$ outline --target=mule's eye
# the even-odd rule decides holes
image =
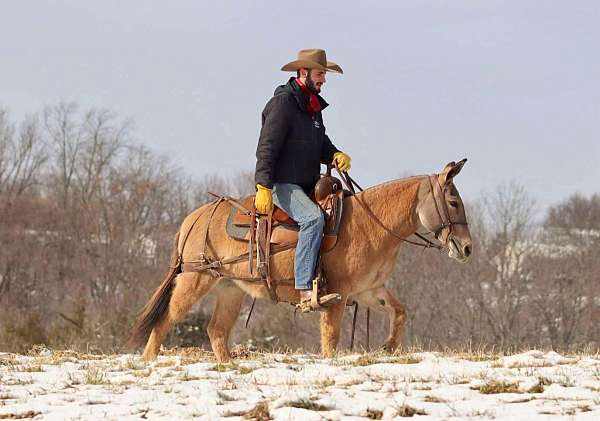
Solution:
[[[450,200],[452,201],[449,201],[449,205],[454,208],[458,208],[458,202],[454,200]]]

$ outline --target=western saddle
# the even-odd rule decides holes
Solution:
[[[299,225],[284,211],[275,206],[268,215],[257,215],[254,205],[254,196],[248,196],[239,202],[227,200],[233,205],[226,224],[226,230],[229,236],[237,240],[247,242],[249,250],[249,261],[250,275],[254,276],[253,262],[255,247],[257,260],[256,267],[257,272],[265,282],[271,297],[274,301],[278,301],[276,291],[276,281],[270,277],[269,262],[272,246],[294,248],[298,240]],[[328,174],[320,177],[309,197],[322,209],[325,219],[324,229],[320,252],[322,254],[331,251],[336,245],[342,214],[345,192],[339,179]],[[326,279],[320,264],[319,256],[313,288],[323,293],[326,289]]]

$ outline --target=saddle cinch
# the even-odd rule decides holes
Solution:
[[[270,244],[282,244],[297,243],[299,226],[287,213],[275,205],[269,221],[266,216],[261,218],[255,226],[256,217],[250,209],[254,209],[254,196],[250,196],[240,200],[241,207],[233,206],[227,221],[226,230],[229,236],[239,241],[253,242],[258,238],[260,243],[260,237],[264,230],[269,231],[268,227],[270,223],[270,234],[268,238]],[[341,182],[338,178],[328,175],[322,175],[315,185],[314,191],[308,196],[323,210],[325,216],[324,235],[321,246],[321,253],[326,253],[335,247],[342,216],[344,192]],[[251,235],[254,231],[257,235]]]

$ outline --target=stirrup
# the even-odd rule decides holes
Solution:
[[[324,295],[319,297],[318,293],[319,291],[318,279],[313,279],[313,287],[311,292],[311,296],[310,300],[302,300],[296,305],[296,309],[303,313],[306,313],[316,311],[325,311],[329,307],[341,301],[341,295],[337,293],[333,293]]]

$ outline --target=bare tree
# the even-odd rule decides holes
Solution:
[[[544,224],[546,227],[559,228],[570,231],[575,229],[580,230],[600,230],[600,194],[594,194],[587,198],[580,194],[574,194],[565,201],[549,208]]]
[[[588,198],[575,194],[563,202],[551,207],[548,211],[544,224],[544,234],[539,241],[546,246],[539,250],[535,258],[535,287],[531,292],[542,330],[548,338],[553,348],[566,349],[596,344],[598,346],[597,324],[594,320],[594,314],[597,310],[600,297],[600,267],[598,246],[600,242],[600,196],[594,195]]]
[[[522,316],[522,310],[526,300],[531,281],[531,268],[528,264],[527,257],[531,247],[532,233],[531,229],[535,210],[535,200],[527,194],[524,188],[514,183],[500,185],[493,193],[485,195],[482,200],[485,220],[488,231],[480,238],[482,249],[489,266],[496,269],[493,277],[480,280],[479,303],[495,341],[503,347],[519,345],[525,336],[527,327]]]
[[[2,205],[0,215],[0,223],[5,218],[8,208],[23,194],[35,185],[40,174],[41,169],[47,159],[44,142],[39,129],[38,120],[36,116],[27,117],[17,135],[13,126],[8,120],[8,113],[0,109],[0,198]]]

